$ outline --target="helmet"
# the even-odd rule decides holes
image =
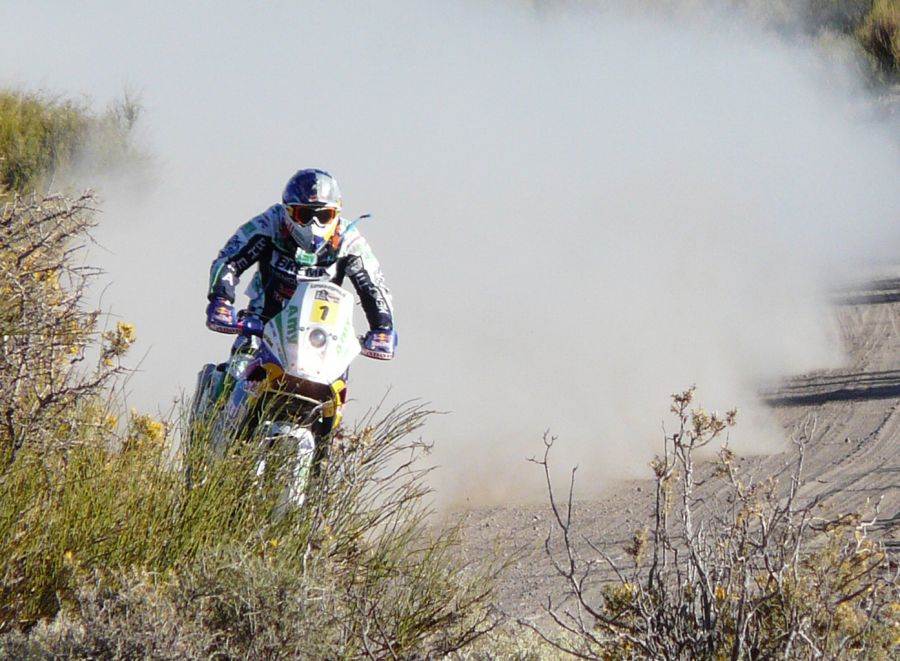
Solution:
[[[285,211],[284,226],[286,232],[301,249],[308,250],[315,250],[333,235],[341,208],[341,194],[335,178],[326,171],[318,169],[304,169],[296,172],[287,183],[282,196],[282,200]]]

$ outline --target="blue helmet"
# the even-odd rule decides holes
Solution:
[[[296,172],[286,184],[282,198],[283,204],[287,206],[298,206],[331,207],[339,209],[341,205],[341,194],[336,180],[330,173],[319,169],[304,169]]]
[[[304,169],[296,172],[287,183],[282,196],[282,200],[285,211],[285,229],[299,247],[308,250],[317,248],[322,242],[330,239],[335,229],[341,208],[341,194],[336,180],[330,173],[319,169]]]

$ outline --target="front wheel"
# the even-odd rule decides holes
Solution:
[[[284,511],[292,507],[300,507],[304,504],[316,453],[317,442],[313,432],[308,426],[300,426],[288,422],[268,421],[261,425],[260,459],[257,465],[257,477],[265,481],[274,480],[281,486],[278,509]]]
[[[204,364],[198,374],[197,383],[190,407],[185,429],[182,436],[181,459],[186,485],[189,489],[192,485],[195,465],[216,442],[217,435],[213,429],[221,416],[217,416],[217,407],[221,407],[221,395],[226,375],[224,365]]]

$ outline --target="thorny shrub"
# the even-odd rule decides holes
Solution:
[[[85,308],[86,287],[99,271],[78,261],[93,222],[94,200],[89,193],[74,199],[58,196],[43,199],[15,197],[0,208],[0,469],[9,465],[24,445],[65,448],[83,437],[85,423],[101,424],[107,414],[97,400],[120,371],[119,359],[136,339],[133,327],[122,322],[102,335],[102,360],[94,367],[86,367],[85,350],[98,341],[98,312]]]
[[[3,513],[26,510],[0,538],[0,557],[6,561],[0,624],[13,633],[0,640],[0,652],[39,648],[46,655],[112,658],[199,656],[221,658],[382,658],[439,655],[464,647],[494,627],[498,619],[489,607],[498,566],[477,566],[459,557],[457,529],[432,530],[427,523],[425,469],[418,467],[425,445],[404,439],[419,428],[429,412],[408,406],[336,440],[303,508],[283,511],[279,486],[261,482],[255,472],[257,455],[251,444],[235,445],[225,459],[206,467],[193,487],[188,489],[178,474],[162,461],[154,424],[135,423],[121,452],[74,449],[52,490],[45,490],[39,473],[18,463],[17,483],[4,496]]]
[[[817,500],[804,501],[799,497],[805,448],[815,426],[810,421],[793,437],[797,453],[787,486],[770,479],[758,483],[737,473],[734,453],[724,444],[720,450],[712,479],[722,480],[728,494],[718,511],[712,511],[695,491],[697,483],[694,452],[718,439],[735,420],[734,410],[723,416],[692,407],[694,388],[672,396],[678,429],[665,437],[664,453],[652,463],[656,484],[655,504],[648,526],[638,530],[624,550],[628,561],[617,561],[588,539],[584,553],[573,518],[574,471],[566,504],[559,503],[549,479],[549,453],[554,439],[547,439],[543,462],[556,531],[547,538],[546,549],[559,575],[565,579],[571,601],[546,604],[547,613],[566,634],[562,639],[528,624],[558,648],[586,659],[634,658],[673,659],[861,659],[893,659],[900,648],[900,597],[896,568],[881,545],[866,535],[875,519],[853,514],[830,517]]]
[[[266,500],[270,509],[268,529],[240,554],[232,546],[195,564],[181,577],[178,592],[187,603],[194,603],[191,593],[208,595],[207,610],[194,614],[216,631],[231,631],[218,651],[239,658],[278,653],[303,658],[404,658],[416,653],[431,658],[463,647],[493,628],[499,620],[490,607],[495,580],[503,564],[472,562],[459,556],[458,527],[433,529],[427,524],[430,513],[424,500],[431,491],[424,481],[431,469],[421,464],[430,446],[412,438],[431,412],[418,405],[401,406],[376,420],[375,412],[354,431],[335,434],[317,473],[312,476],[304,507],[283,512],[279,485],[275,483]],[[199,474],[195,480],[202,491],[211,483],[208,475]],[[274,635],[280,630],[284,637],[279,643]],[[271,586],[258,591],[255,585]]]

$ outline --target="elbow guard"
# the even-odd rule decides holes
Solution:
[[[371,329],[378,329],[389,330],[393,329],[393,320],[390,307],[382,289],[375,284],[363,266],[362,260],[356,256],[351,256],[346,263],[345,274],[350,278],[360,298],[361,304]]]

